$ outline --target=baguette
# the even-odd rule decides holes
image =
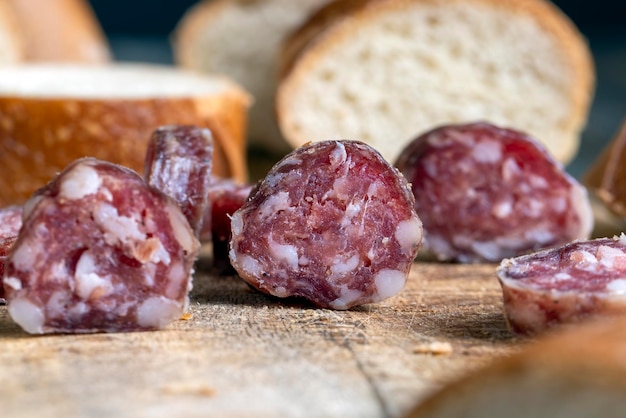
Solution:
[[[281,136],[276,121],[274,110],[274,99],[276,86],[278,58],[281,44],[286,35],[305,20],[306,16],[331,0],[204,0],[189,9],[178,24],[173,35],[173,48],[175,60],[182,67],[194,70],[229,74],[253,95],[254,103],[250,110],[249,139],[250,143],[278,154],[287,152],[290,148]]]
[[[11,8],[19,27],[19,33],[24,51],[23,60],[31,62],[70,62],[103,63],[111,60],[111,51],[105,36],[97,18],[88,2],[84,0],[5,0],[6,5]]]
[[[215,140],[214,161],[214,174],[242,181],[247,180],[245,130],[247,109],[250,102],[249,95],[235,83],[223,77],[197,74],[164,66],[119,64],[97,66],[81,65],[34,65],[0,67],[0,205],[21,204],[35,190],[45,184],[69,163],[78,158],[90,156],[127,166],[141,172],[150,135],[158,126],[170,124],[189,124],[211,128]]]
[[[553,418],[622,417],[626,408],[626,400],[622,394],[626,384],[626,363],[623,356],[626,351],[626,337],[623,331],[626,326],[626,319],[622,318],[576,326],[525,346],[519,353],[499,360],[448,385],[425,400],[411,410],[404,418],[482,418],[486,417],[531,418],[548,417]]]
[[[342,138],[361,140],[377,148],[388,161],[395,161],[404,146],[417,135],[439,125],[472,122],[482,120],[523,131],[539,139],[557,160],[567,164],[576,154],[594,90],[595,74],[591,55],[587,43],[572,22],[553,4],[543,0],[337,0],[313,16],[287,40],[284,48],[276,106],[279,125],[284,136],[293,147],[312,141]]]

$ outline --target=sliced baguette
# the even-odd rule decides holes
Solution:
[[[286,43],[276,104],[279,124],[283,134],[293,147],[312,141],[340,138],[360,139],[375,147],[390,161],[394,161],[406,144],[418,134],[439,125],[483,120],[524,131],[539,139],[560,162],[569,162],[576,153],[593,94],[595,75],[590,51],[583,37],[569,19],[550,2],[538,0],[337,0],[309,19]]]
[[[251,143],[275,152],[284,152],[290,149],[279,133],[275,117],[274,105],[279,51],[284,38],[289,32],[303,22],[310,13],[331,0],[205,0],[198,3],[187,12],[178,24],[173,36],[173,49],[176,62],[183,67],[211,73],[221,73],[230,75],[253,95],[254,103],[250,111],[249,137]]]
[[[576,326],[536,342],[531,343],[516,354],[499,360],[448,385],[422,402],[407,414],[404,418],[483,418],[487,417],[520,418],[579,418],[596,417],[611,418],[623,417],[626,410],[626,399],[623,394],[626,387],[626,363],[623,358],[626,351],[625,318]]]
[[[22,39],[24,51],[24,60],[33,62],[43,61],[48,62],[74,62],[97,63],[107,62],[111,60],[111,53],[108,43],[98,20],[87,0],[4,0],[7,6],[11,8],[19,26],[19,34]]]
[[[45,184],[70,162],[80,157],[91,156],[127,166],[141,172],[148,141],[153,130],[162,125],[171,124],[191,124],[211,128],[215,138],[214,169],[216,175],[245,181],[247,176],[245,160],[245,135],[246,117],[250,99],[244,90],[226,78],[192,73],[164,66],[118,64],[101,66],[53,65],[39,65],[0,67],[0,205],[20,204],[35,190]]]

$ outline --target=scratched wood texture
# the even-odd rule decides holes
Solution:
[[[399,417],[426,395],[457,376],[517,350],[523,344],[508,332],[502,312],[501,292],[492,265],[469,266],[415,263],[404,292],[386,302],[345,311],[317,309],[297,300],[277,300],[255,292],[235,276],[219,277],[212,273],[205,260],[201,258],[195,277],[189,319],[177,321],[166,329],[156,332],[80,335],[29,336],[11,321],[5,307],[0,307],[0,406],[3,417],[289,417]]]

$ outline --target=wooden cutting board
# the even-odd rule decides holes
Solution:
[[[195,277],[189,319],[180,320],[159,332],[78,335],[29,336],[12,322],[5,307],[0,307],[0,363],[0,408],[4,417],[238,417],[399,417],[427,394],[459,375],[519,349],[523,343],[508,332],[502,312],[501,292],[492,265],[466,266],[416,262],[404,292],[386,302],[345,311],[318,310],[298,301],[277,300],[256,292],[235,276],[220,277],[212,273],[201,258]]]

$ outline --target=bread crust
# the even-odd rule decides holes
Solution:
[[[88,2],[84,0],[7,0],[7,6],[11,7],[19,25],[19,33],[23,40],[24,48],[24,60],[29,61],[102,63],[110,61],[112,56],[107,40],[97,18]]]
[[[286,40],[281,58],[280,82],[277,94],[276,109],[281,130],[288,142],[294,147],[299,146],[311,139],[301,137],[283,120],[285,115],[289,113],[289,98],[294,87],[306,80],[308,71],[315,63],[326,55],[329,49],[346,39],[359,27],[366,25],[382,13],[411,7],[416,4],[429,4],[444,7],[454,2],[460,3],[467,2],[486,5],[495,9],[504,9],[516,14],[529,16],[554,38],[573,72],[572,79],[578,81],[570,87],[569,96],[573,107],[568,123],[570,132],[580,132],[586,123],[595,87],[595,69],[591,52],[585,39],[570,19],[559,9],[549,1],[541,0],[336,0],[314,14]],[[579,137],[576,143],[569,143],[575,138],[569,138],[563,144],[557,159],[562,162],[568,162],[574,157],[579,145]]]
[[[239,181],[247,181],[245,129],[249,97],[238,90],[234,90],[204,97],[181,97],[134,99],[89,99],[14,97],[0,97],[0,205],[21,204],[37,189],[49,181],[70,162],[81,157],[91,156],[127,166],[141,173],[143,166],[147,144],[151,134],[158,126],[170,124],[192,124],[212,129],[215,141],[214,162],[214,173],[221,176],[234,178]]]
[[[583,395],[590,392],[604,393],[623,404],[621,391],[626,383],[626,364],[623,359],[623,354],[626,350],[626,337],[623,331],[626,326],[626,319],[622,317],[592,322],[567,328],[525,345],[519,352],[509,357],[498,359],[481,369],[469,374],[446,386],[413,408],[404,418],[420,418],[453,416],[450,411],[464,411],[466,417],[485,416],[503,416],[488,414],[495,413],[486,399],[491,399],[494,404],[499,401],[498,394],[507,394],[508,407],[514,416],[551,416],[549,411],[526,411],[527,404],[533,404],[527,391],[535,389],[542,393],[543,400],[550,402],[561,411],[566,405],[559,405],[559,401],[589,400]],[[622,412],[623,410],[612,410],[616,413]]]

